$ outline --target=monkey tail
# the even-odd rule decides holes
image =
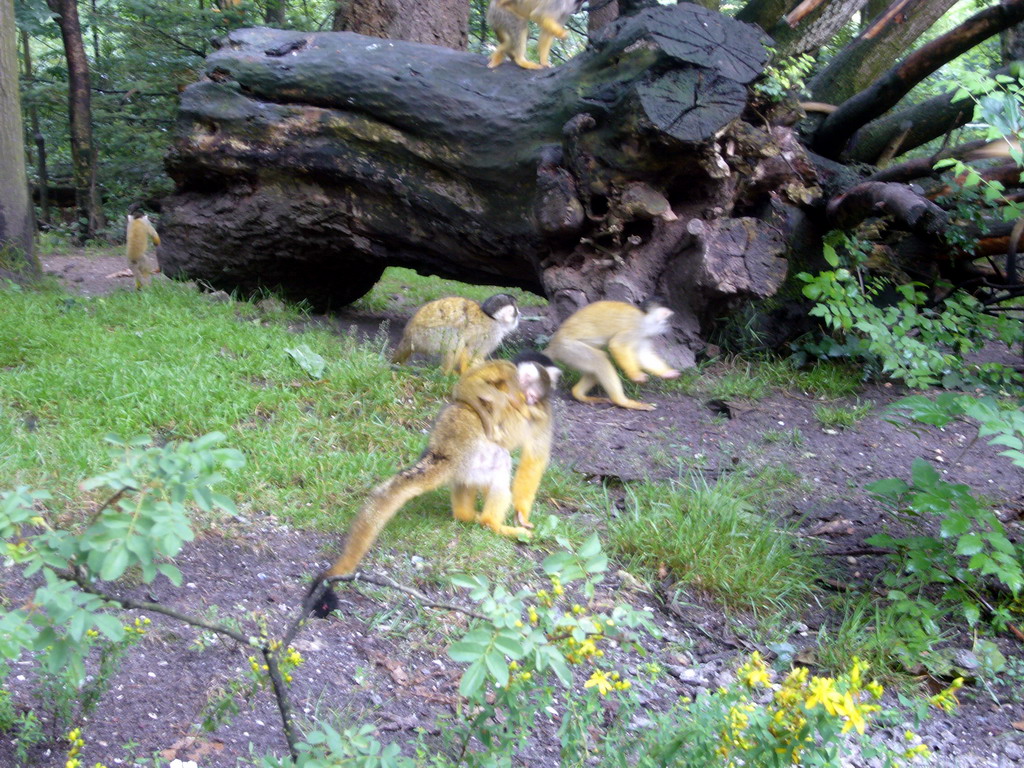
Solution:
[[[408,500],[444,485],[451,477],[451,460],[446,456],[433,452],[429,448],[416,463],[375,488],[349,527],[343,552],[331,567],[316,577],[307,594],[307,601],[314,600],[311,609],[314,616],[325,617],[337,606],[337,599],[329,587],[322,587],[322,582],[330,578],[352,574],[383,528]]]

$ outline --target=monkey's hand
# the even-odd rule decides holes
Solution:
[[[659,374],[662,378],[669,379],[675,379],[681,376],[681,371],[674,369],[670,369],[660,374]]]
[[[529,520],[525,512],[520,511],[516,511],[516,521],[519,526],[528,529],[532,529],[535,527]]]
[[[304,602],[304,606],[309,606],[310,614],[318,618],[325,618],[338,607],[339,601],[331,585],[323,581],[322,576],[318,576],[311,585]]]
[[[647,382],[649,378],[647,374],[643,372],[639,372],[639,373],[635,375],[631,375],[629,378],[633,381],[639,383],[643,383]]]

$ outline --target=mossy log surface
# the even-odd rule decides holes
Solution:
[[[203,78],[183,93],[175,142],[166,162],[178,189],[165,204],[159,257],[164,270],[229,289],[271,286],[320,306],[347,304],[369,289],[386,266],[398,265],[469,282],[522,287],[548,296],[563,313],[601,297],[638,300],[660,292],[679,310],[679,340],[698,347],[701,322],[735,299],[771,295],[784,278],[788,208],[813,196],[816,174],[789,130],[746,121],[749,82],[762,73],[766,58],[760,30],[691,4],[650,9],[611,24],[578,56],[556,69],[532,73],[508,64],[489,71],[485,57],[432,46],[371,38],[349,33],[307,33],[259,28],[234,31],[207,60]]]

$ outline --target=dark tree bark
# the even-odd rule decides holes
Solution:
[[[63,40],[68,68],[70,129],[73,167],[79,222],[79,240],[84,241],[93,238],[104,225],[102,209],[96,183],[96,154],[92,136],[89,68],[84,47],[76,0],[47,0],[48,5],[57,17]]]
[[[755,24],[765,30],[770,29],[777,23],[791,6],[790,0],[749,0],[736,14],[735,19],[748,23]]]
[[[1006,0],[1003,4],[983,10],[955,29],[920,48],[875,81],[871,86],[845,102],[834,112],[826,118],[815,134],[813,144],[815,151],[829,157],[839,157],[853,133],[892,107],[918,83],[941,66],[988,38],[1024,19],[1024,0]]]
[[[34,254],[34,233],[33,212],[26,175],[23,131],[18,80],[18,65],[15,18],[13,0],[0,0],[0,278],[23,280],[39,277],[39,266]]]
[[[593,0],[587,4],[590,9],[588,15],[588,34],[592,36],[597,32],[619,18],[620,12],[619,4],[618,0]]]
[[[968,97],[954,99],[954,92],[949,92],[886,115],[865,125],[851,139],[845,153],[848,159],[861,162],[874,163],[888,147],[898,140],[897,156],[963,126],[971,120],[974,110],[974,102]],[[909,125],[909,131],[905,129]]]
[[[427,4],[420,0],[336,0],[332,26],[333,31],[348,31],[380,38],[424,43],[462,50],[466,50],[468,39],[469,0],[435,0]]]
[[[1015,61],[1024,60],[1024,24],[1018,24],[1003,31],[1001,35],[1000,45],[1002,60],[1005,65]]]
[[[702,325],[737,300],[773,294],[784,278],[788,204],[813,198],[815,172],[790,129],[745,123],[746,83],[762,72],[765,60],[759,30],[692,5],[653,8],[610,24],[583,53],[556,70],[533,74],[508,65],[488,71],[484,57],[407,43],[381,45],[349,33],[303,34],[262,29],[237,31],[207,60],[207,79],[186,89],[168,169],[179,189],[164,207],[159,258],[166,273],[196,277],[226,288],[274,285],[321,305],[348,303],[370,287],[387,265],[400,265],[469,282],[520,286],[546,295],[563,314],[600,297],[638,301],[654,293],[666,294],[679,315],[678,337],[692,347],[676,361],[691,364]]]

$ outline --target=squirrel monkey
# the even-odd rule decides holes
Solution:
[[[155,246],[161,245],[159,235],[148,219],[148,215],[129,214],[127,218],[126,241],[126,253],[130,269],[135,281],[136,290],[150,283],[153,274],[159,271],[154,258],[146,254],[150,238]]]
[[[676,378],[681,374],[662,360],[654,349],[653,338],[669,330],[668,320],[674,313],[655,297],[645,302],[642,309],[625,302],[613,301],[599,301],[582,307],[564,321],[551,339],[545,353],[554,359],[582,371],[581,379],[572,389],[573,397],[582,403],[611,402],[626,409],[653,410],[655,406],[627,398],[620,380],[603,346],[632,381],[645,382],[648,378],[645,371],[664,378]],[[609,398],[593,397],[587,394],[597,383],[603,387]]]
[[[473,365],[481,361],[500,344],[503,338],[518,327],[520,315],[515,299],[507,294],[497,294],[480,303],[460,297],[449,297],[430,302],[419,308],[405,326],[402,337],[392,356],[392,362],[403,363],[414,352],[442,354],[444,372],[449,373],[456,369],[461,374]]]
[[[490,57],[488,67],[493,68],[499,66],[507,56],[519,66],[528,69],[538,69],[548,67],[550,50],[555,37],[562,39],[568,35],[563,25],[568,18],[580,9],[583,0],[491,0],[486,16],[488,24],[494,29],[499,45]],[[541,29],[538,44],[539,65],[527,60],[525,54],[529,20],[537,21]]]
[[[501,360],[488,361],[464,374],[454,388],[452,402],[441,411],[431,432],[428,445],[416,463],[375,488],[349,527],[342,555],[313,581],[311,596],[326,578],[352,574],[382,529],[407,501],[446,484],[450,487],[452,512],[457,521],[476,521],[505,536],[529,535],[529,515],[542,477],[550,457],[552,430],[550,396],[560,372],[551,360],[539,353],[525,353],[512,362]],[[326,616],[335,606],[333,591],[328,590],[316,598],[315,616]],[[523,449],[519,466],[513,481],[510,450]],[[503,524],[511,502],[516,511],[517,527]],[[485,496],[481,513],[476,511],[476,495]]]

